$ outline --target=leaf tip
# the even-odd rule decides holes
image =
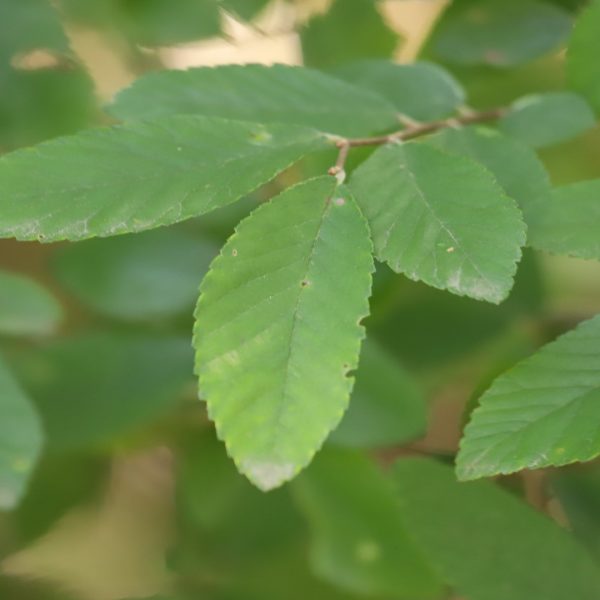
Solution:
[[[275,460],[245,459],[240,465],[240,471],[246,475],[251,482],[264,492],[270,491],[280,486],[294,476],[297,470],[295,464],[288,462],[279,462]]]

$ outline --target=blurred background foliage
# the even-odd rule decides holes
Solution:
[[[315,463],[292,485],[264,496],[236,473],[196,397],[190,340],[192,310],[201,276],[239,218],[284,185],[276,181],[252,197],[203,218],[160,231],[75,244],[42,245],[0,240],[0,347],[7,366],[0,369],[0,393],[26,394],[40,419],[24,445],[12,434],[25,415],[12,414],[0,424],[0,442],[14,443],[16,455],[0,477],[0,596],[3,600],[258,599],[450,598],[396,515],[395,497],[376,467],[406,454],[429,454],[444,459],[453,455],[465,416],[494,376],[577,322],[600,311],[600,265],[526,251],[510,300],[498,307],[437,291],[378,267],[368,332],[349,412]],[[115,92],[149,70],[238,62],[305,64],[343,77],[358,77],[361,70],[344,64],[362,59],[429,60],[445,67],[465,88],[468,105],[479,108],[508,104],[527,94],[564,89],[564,44],[582,0],[380,0],[0,0],[0,152],[5,152],[111,120],[101,110]],[[600,469],[593,464],[505,479],[503,485],[571,530],[600,561]],[[541,156],[555,184],[600,176],[600,130],[596,127],[569,141],[543,147]],[[406,501],[413,512],[429,494],[452,494],[451,488],[430,489],[409,461],[403,468],[405,481],[416,481]],[[464,560],[477,560],[472,530],[459,520],[449,553],[464,553]],[[331,155],[306,160],[282,176],[286,184],[330,166]],[[359,76],[365,86],[390,85],[372,65]],[[23,498],[17,507],[6,490],[19,490]]]

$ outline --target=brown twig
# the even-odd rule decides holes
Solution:
[[[328,173],[333,176],[343,176],[345,164],[350,149],[354,147],[374,146],[411,140],[443,129],[493,121],[499,119],[509,111],[505,108],[496,108],[478,112],[468,112],[455,117],[423,123],[411,122],[404,128],[398,131],[379,136],[359,138],[345,138],[338,140],[336,144],[339,149],[338,157],[335,165],[329,169]]]

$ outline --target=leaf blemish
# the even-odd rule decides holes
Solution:
[[[337,206],[341,206],[345,205],[345,199],[341,197],[337,197],[339,198],[334,199],[334,204]]]

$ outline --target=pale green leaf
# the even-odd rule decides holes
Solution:
[[[0,271],[0,333],[11,335],[45,335],[55,331],[62,317],[62,309],[57,300],[41,286],[29,278],[19,274],[4,271]]]
[[[40,454],[43,441],[43,433],[40,421],[28,398],[6,367],[0,356],[0,511],[14,508],[24,494],[28,481]]]
[[[552,92],[554,93],[539,94],[523,97],[513,104],[508,114],[499,121],[499,128],[504,134],[514,137],[535,148],[555,144],[576,136],[593,127],[596,121],[594,114],[589,106],[579,95],[568,92]]]
[[[191,309],[196,301],[199,284],[211,261],[218,252],[215,244],[172,229],[159,229],[134,235],[120,236],[108,239],[95,239],[64,247],[55,260],[55,271],[61,283],[84,303],[94,310],[112,317],[129,320],[161,319]]]
[[[557,6],[537,0],[481,0],[477,2],[454,2],[443,16],[433,34],[432,47],[438,57],[453,63],[464,65],[489,65],[497,67],[508,67],[529,61],[552,50],[559,45],[568,34],[571,26],[571,19],[568,13]]]
[[[207,400],[209,412],[238,469],[259,487],[268,490],[290,479],[307,464],[332,429],[338,424],[348,403],[353,380],[347,373],[356,368],[361,340],[364,334],[360,321],[367,313],[372,269],[371,245],[366,224],[352,198],[346,190],[337,190],[334,177],[320,177],[295,186],[267,204],[260,207],[241,223],[204,279],[197,309],[194,340],[201,395]]]
[[[381,57],[386,58],[391,56],[399,42],[398,36],[388,27],[378,9],[378,3],[371,0],[333,0],[329,10],[323,14],[316,14],[300,31],[304,64],[321,68],[333,66],[346,62],[363,58]]]
[[[406,525],[398,508],[393,487],[378,469],[363,455],[349,451],[325,449],[293,485],[293,490],[309,521],[312,531],[312,540],[310,558],[315,572],[336,585],[361,594],[410,599],[437,597],[441,587],[437,577],[407,532]]]
[[[339,426],[332,433],[329,440],[338,445],[360,447],[373,447],[404,443],[424,435],[426,427],[426,406],[423,395],[416,382],[402,365],[375,342],[367,340],[363,346],[350,405]]]
[[[481,399],[466,428],[457,460],[457,474],[464,480],[493,475],[510,473],[523,469],[567,464],[578,461],[590,460],[600,454],[600,323],[600,315],[583,323],[497,378]]]
[[[58,340],[34,350],[30,349],[13,359],[13,364],[23,383],[31,393],[43,421],[49,449],[60,451],[94,447],[111,442],[123,435],[136,431],[177,407],[186,392],[193,390],[192,357],[189,341],[186,337],[163,336],[143,334],[119,334],[97,333]]]
[[[380,148],[355,171],[349,184],[370,224],[377,257],[408,277],[457,294],[498,303],[508,295],[525,240],[525,229],[520,212],[512,199],[506,196],[488,171],[470,159],[445,153],[424,144],[408,143],[401,145],[391,145]]]
[[[472,600],[562,600],[570,598],[581,600],[596,600],[600,595],[600,572],[588,553],[570,534],[544,515],[538,513],[514,495],[490,482],[458,483],[451,468],[429,459],[412,458],[396,462],[394,477],[408,528],[439,572],[460,597]]]
[[[533,247],[556,254],[562,254],[587,259],[600,260],[600,237],[599,233],[600,213],[600,179],[576,183],[556,188],[547,202],[538,205],[530,214],[531,222],[529,240]]]
[[[530,214],[541,204],[549,201],[552,193],[552,188],[549,176],[540,160],[532,149],[520,142],[502,135],[490,129],[481,126],[456,129],[448,128],[429,138],[428,142],[446,151],[466,156],[480,163],[493,174],[506,193],[518,203],[528,227],[528,234],[531,234],[532,222],[536,218]]]
[[[416,120],[433,120],[448,116],[465,102],[465,92],[449,72],[432,63],[420,62],[409,64],[398,64],[384,60],[365,60],[338,67],[332,74],[352,84],[377,92],[392,103],[398,111]]]
[[[597,58],[600,54],[600,37],[598,33],[600,29],[600,1],[594,0],[590,5],[581,15],[577,22],[569,43],[567,55],[567,74],[569,83],[572,88],[583,95],[596,111],[600,113],[600,62]]]
[[[165,71],[146,75],[118,94],[108,111],[118,118],[125,120],[145,118],[176,114],[195,114],[268,123],[288,123],[312,127],[332,133],[349,136],[364,135],[391,127],[397,123],[396,110],[388,101],[367,90],[361,89],[317,71],[300,67],[277,65],[270,67],[258,65],[229,65],[215,68],[204,67],[181,71]]]
[[[44,143],[34,148],[17,151],[0,159],[0,215],[0,237],[14,237],[24,240],[75,240],[144,230],[181,221],[235,201],[271,179],[305,154],[327,146],[327,139],[316,131],[290,126],[267,126],[196,116],[174,116],[151,121],[89,131]]]

